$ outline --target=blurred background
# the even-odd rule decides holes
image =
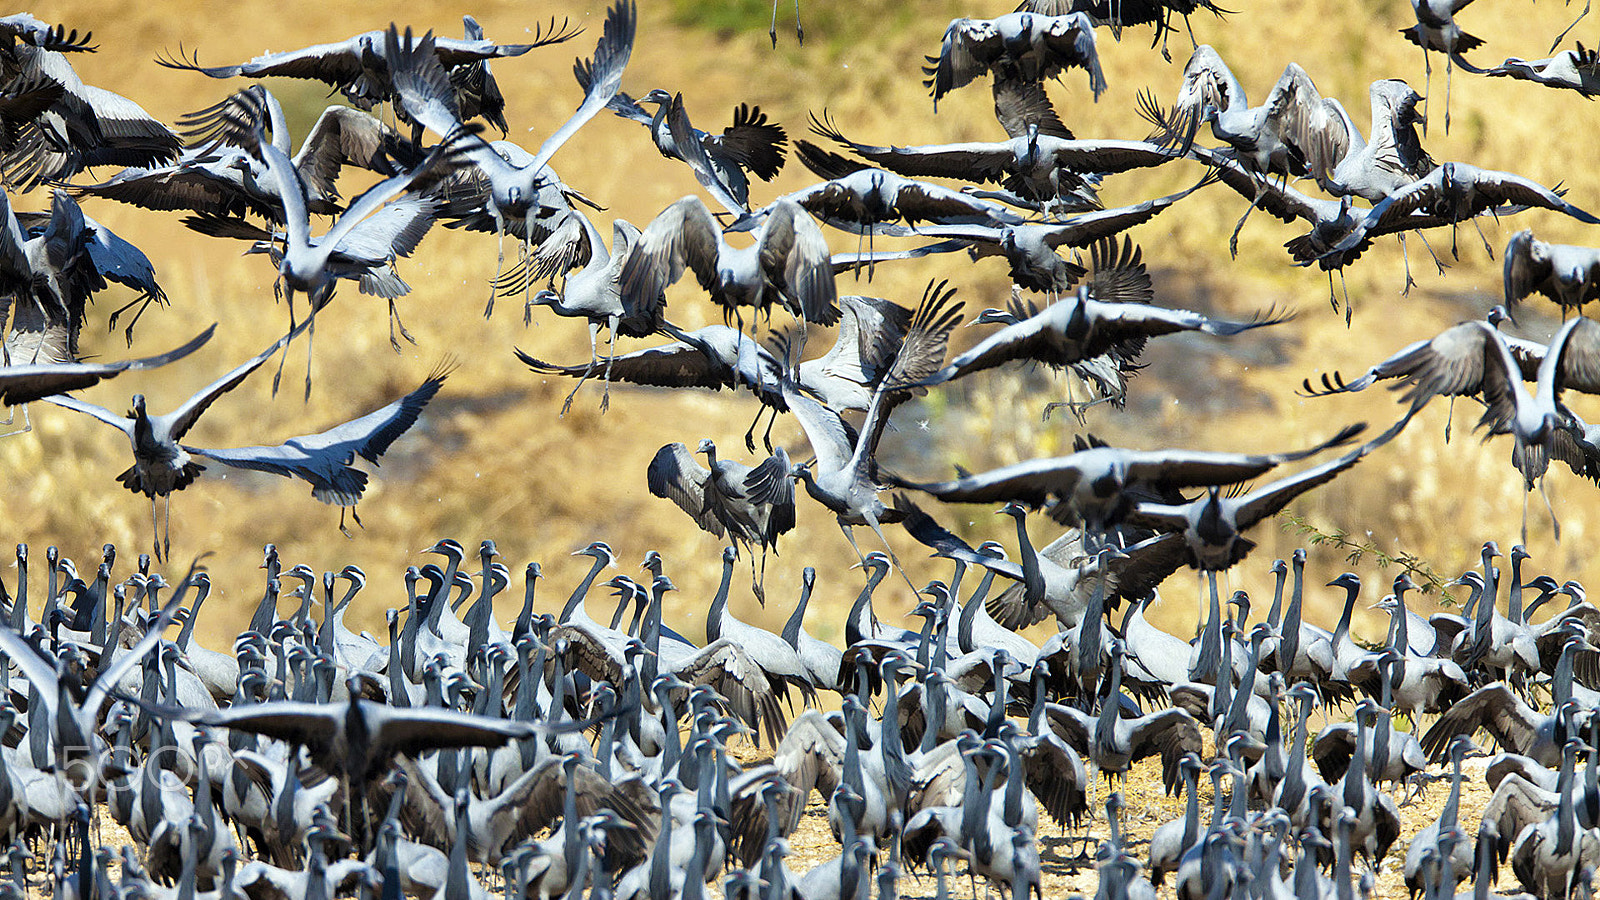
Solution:
[[[556,611],[589,562],[568,555],[595,538],[611,542],[630,575],[647,549],[659,549],[680,592],[669,597],[668,622],[696,639],[720,573],[719,543],[644,485],[647,462],[663,443],[713,437],[724,455],[745,460],[740,439],[758,407],[751,396],[616,388],[603,416],[595,381],[558,417],[569,384],[534,376],[511,355],[514,345],[544,360],[586,361],[586,324],[540,311],[525,325],[521,298],[502,298],[485,320],[498,249],[494,237],[438,228],[397,269],[414,290],[398,307],[418,345],[390,350],[386,304],[345,287],[318,320],[312,399],[300,400],[305,348],[295,344],[277,397],[264,370],[216,404],[189,438],[201,446],[263,445],[322,430],[399,398],[447,357],[461,364],[418,425],[385,456],[359,509],[365,527],[341,536],[338,509],[314,502],[304,482],[213,469],[170,501],[174,568],[205,551],[215,587],[200,634],[236,635],[262,593],[262,545],[276,542],[286,567],[303,562],[320,571],[360,564],[371,579],[348,621],[381,634],[384,608],[405,605],[402,571],[437,539],[494,540],[517,578],[499,602],[503,622],[515,613],[526,561],[543,563],[540,610]],[[1351,374],[1459,320],[1482,316],[1501,296],[1500,253],[1513,232],[1531,227],[1542,240],[1588,244],[1593,234],[1572,220],[1539,211],[1459,229],[1428,234],[1441,274],[1418,239],[1409,240],[1414,287],[1403,297],[1404,261],[1394,239],[1383,239],[1344,274],[1354,319],[1332,308],[1326,274],[1294,266],[1281,245],[1304,230],[1255,212],[1230,259],[1227,238],[1247,201],[1218,184],[1134,229],[1162,304],[1239,317],[1272,306],[1298,310],[1294,321],[1234,338],[1152,341],[1123,411],[1100,405],[1081,424],[1065,414],[1042,420],[1045,403],[1083,395],[1064,375],[1009,367],[939,389],[899,411],[879,457],[885,468],[924,480],[1067,451],[1084,430],[1119,445],[1251,451],[1299,448],[1357,420],[1381,431],[1401,412],[1388,391],[1307,400],[1294,393],[1302,378],[1337,368]],[[623,91],[679,90],[697,127],[720,130],[740,101],[756,104],[800,139],[812,112],[830,111],[847,137],[873,144],[914,144],[1001,139],[986,81],[951,94],[934,113],[919,70],[954,16],[994,17],[1011,9],[1004,1],[803,0],[804,44],[796,43],[791,0],[780,0],[776,50],[769,44],[766,0],[647,0]],[[592,52],[605,10],[599,0],[520,2],[309,3],[93,2],[52,3],[47,18],[94,32],[100,51],[72,58],[84,80],[125,94],[168,123],[247,85],[156,66],[156,54],[184,47],[212,66],[400,24],[457,36],[469,11],[492,39],[514,43],[551,15],[587,28],[571,42],[495,63],[515,141],[533,149],[580,101],[571,63]],[[1404,0],[1349,0],[1278,4],[1235,0],[1235,16],[1194,18],[1194,37],[1217,48],[1257,104],[1293,59],[1367,131],[1369,83],[1394,76],[1429,94],[1427,148],[1437,160],[1460,160],[1565,187],[1576,206],[1600,211],[1595,108],[1575,93],[1455,72],[1450,88],[1451,132],[1443,129],[1448,80],[1439,59],[1426,86],[1421,52],[1397,33],[1413,16]],[[1476,563],[1482,541],[1518,542],[1525,512],[1532,571],[1585,580],[1596,575],[1597,489],[1557,464],[1544,483],[1562,531],[1509,464],[1509,438],[1479,443],[1476,403],[1462,402],[1446,444],[1447,402],[1436,401],[1396,440],[1289,510],[1315,529],[1391,555],[1409,554],[1448,580]],[[123,377],[87,392],[84,398],[120,411],[139,390],[162,412],[282,334],[288,322],[264,257],[240,257],[241,244],[190,234],[170,215],[86,199],[84,209],[150,255],[172,304],[145,314],[130,353],[160,353],[216,320],[218,338],[178,365]],[[90,572],[105,541],[119,547],[119,577],[151,546],[150,504],[113,480],[129,461],[125,437],[85,417],[35,403],[31,433],[0,440],[4,540],[56,546]],[[592,217],[604,235],[609,216],[643,225],[674,199],[700,190],[684,165],[661,158],[640,126],[602,112],[554,157],[562,179],[608,209]],[[802,497],[799,524],[767,566],[765,611],[757,607],[742,563],[731,604],[739,617],[776,627],[788,616],[804,565],[820,570],[808,628],[835,642],[862,578],[832,516]],[[1080,70],[1049,87],[1063,119],[1081,138],[1141,138],[1150,129],[1134,110],[1140,88],[1171,104],[1192,45],[1181,31],[1170,37],[1170,63],[1137,27],[1117,43],[1102,29],[1098,45],[1110,88],[1096,103]],[[950,278],[970,317],[1010,296],[1005,264],[956,254],[879,266],[871,282],[841,276],[838,289],[915,305],[929,279]],[[1489,41],[1472,59],[1483,66],[1513,55],[1537,59],[1578,11],[1553,0],[1493,0],[1463,11],[1461,26]],[[1308,617],[1331,628],[1343,593],[1319,586],[1349,568],[1368,581],[1354,633],[1381,640],[1387,618],[1368,610],[1398,572],[1334,546],[1310,546]],[[1282,517],[1256,529],[1257,551],[1222,581],[1270,600],[1269,564],[1310,540]],[[1102,192],[1107,207],[1179,191],[1204,175],[1196,162],[1108,177]],[[974,543],[991,536],[1015,548],[1011,522],[982,507],[927,502],[933,516]],[[1194,632],[1197,579],[1187,569],[1168,579],[1154,619],[1177,634]],[[287,110],[296,145],[330,98],[319,83],[267,81]],[[104,315],[127,299],[118,289],[102,296],[82,339],[84,355],[119,359],[130,352]],[[668,317],[687,329],[721,318],[691,278],[669,291]],[[895,527],[888,534],[914,582],[948,577],[950,570]],[[1519,314],[1522,335],[1546,340],[1559,322],[1552,305],[1535,297]],[[760,205],[816,180],[793,158],[777,181],[752,187]],[[890,618],[912,605],[906,585],[889,579],[876,597],[879,614]],[[797,424],[781,418],[773,436],[799,460],[811,457]],[[1059,532],[1037,515],[1029,525],[1038,546]],[[48,207],[43,191],[13,199],[18,210]],[[834,250],[855,249],[855,237],[830,232]],[[957,350],[983,335],[977,328],[957,330]],[[819,330],[809,345],[814,356],[833,340]],[[589,609],[610,612],[598,591]]]

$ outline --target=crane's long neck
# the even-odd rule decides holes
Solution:
[[[1575,813],[1572,792],[1575,752],[1570,745],[1564,749],[1557,789],[1559,797],[1559,805],[1557,815],[1557,835],[1554,852],[1559,857],[1567,855],[1571,850],[1576,828]]]
[[[1207,572],[1209,596],[1208,618],[1200,635],[1198,657],[1199,668],[1194,674],[1201,682],[1208,679],[1214,682],[1221,680],[1221,673],[1218,668],[1218,658],[1227,651],[1221,629],[1222,616],[1219,593],[1214,572]]]
[[[1479,628],[1484,629],[1490,628],[1496,611],[1497,593],[1497,571],[1493,565],[1489,554],[1484,555],[1484,588],[1479,600],[1476,619]]]
[[[530,565],[525,575],[525,591],[524,602],[514,626],[513,640],[518,641],[531,632],[534,613],[536,586],[539,575],[534,563]]]
[[[886,783],[889,789],[890,809],[904,810],[904,805],[909,799],[912,781],[912,771],[905,755],[899,719],[899,702],[897,676],[898,666],[891,661],[884,666],[885,686],[885,699],[878,744],[884,765]]]
[[[1358,810],[1362,807],[1362,796],[1367,776],[1367,731],[1366,714],[1358,710],[1356,718],[1356,740],[1351,759],[1344,781],[1343,804]]]
[[[1104,565],[1107,557],[1103,553],[1100,558],[1100,564],[1090,576],[1096,580],[1083,616],[1079,624],[1079,675],[1092,676],[1098,672],[1101,662],[1101,650],[1107,575]],[[1086,682],[1086,688],[1092,693],[1097,686]]]
[[[571,595],[561,611],[558,622],[567,623],[580,607],[587,593],[595,580],[609,562],[603,555],[597,555],[591,568]]]
[[[976,649],[973,638],[974,623],[978,612],[982,609],[995,577],[994,570],[988,569],[980,580],[979,586],[962,607],[958,623],[957,634],[958,647],[964,655]]]
[[[1508,607],[1507,618],[1515,624],[1523,624],[1523,610],[1522,603],[1523,585],[1521,569],[1523,560],[1522,554],[1516,552],[1512,553],[1512,578],[1508,593]]]
[[[846,625],[846,634],[848,642],[852,645],[871,636],[866,631],[871,628],[870,606],[874,590],[887,573],[887,567],[873,563],[867,581],[852,607]]]
[[[1565,644],[1558,659],[1556,669],[1551,681],[1551,707],[1559,712],[1572,697],[1572,688],[1576,651],[1578,645],[1576,641]]]
[[[1006,780],[1002,816],[1003,821],[1008,828],[1014,829],[1021,824],[1023,815],[1023,793],[1024,783],[1020,755],[1010,742],[1006,741],[1004,745],[1006,769]],[[1110,821],[1115,828],[1116,818],[1111,817]]]
[[[946,720],[946,694],[945,679],[941,670],[935,670],[926,677],[923,683],[923,702],[925,726],[922,740],[918,751],[925,755],[933,751],[941,739]]]
[[[28,630],[28,591],[27,554],[26,545],[18,544],[17,567],[18,572],[16,597],[13,602],[12,607],[11,625],[13,630],[19,634],[26,634]]]
[[[734,566],[733,556],[724,554],[723,569],[719,586],[707,612],[706,625],[707,642],[712,643],[720,639],[723,632]]]
[[[1460,796],[1462,781],[1462,768],[1464,745],[1452,749],[1452,778],[1450,790],[1439,820],[1438,832],[1442,833],[1449,829],[1455,828],[1458,820]]]
[[[1184,826],[1180,843],[1181,850],[1184,851],[1193,846],[1199,835],[1199,802],[1196,771],[1186,764],[1183,769],[1183,776],[1186,795]]]
[[[1354,607],[1360,592],[1360,585],[1356,583],[1345,584],[1346,596],[1342,607],[1341,614],[1334,633],[1334,640],[1335,646],[1348,638]]]
[[[1279,649],[1280,668],[1287,674],[1293,666],[1298,651],[1302,619],[1304,576],[1304,561],[1298,553],[1291,557],[1293,577],[1292,592],[1282,625]]]
[[[1273,598],[1267,616],[1267,623],[1277,630],[1281,622],[1282,603],[1287,576],[1287,571],[1280,566],[1275,575],[1275,584]]]
[[[793,648],[798,650],[800,636],[803,626],[804,617],[814,585],[814,573],[803,578],[801,591],[799,599],[791,615],[785,624],[781,637]]]
[[[209,594],[209,587],[202,584],[197,584],[196,597],[189,610],[188,615],[175,642],[180,651],[187,653],[192,640],[200,609]]]
[[[1025,517],[1020,511],[1014,514],[1018,537],[1020,558],[1024,577],[1023,581],[1027,594],[1027,599],[1030,605],[1038,604],[1044,600],[1045,585],[1038,556],[1029,538],[1026,527]]]

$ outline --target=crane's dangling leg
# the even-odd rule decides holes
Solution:
[[[1445,125],[1445,132],[1448,137],[1451,122],[1450,111],[1450,100],[1453,69],[1453,52],[1446,52],[1446,77],[1447,81],[1446,98],[1446,106],[1444,119]]]
[[[28,411],[28,406],[24,403],[21,407],[23,422],[23,427],[20,429],[0,434],[0,438],[8,437],[23,434],[30,433],[32,429]],[[8,426],[14,423],[15,414],[13,410],[0,425],[4,425]]]
[[[1431,57],[1419,34],[1418,46],[1422,46],[1422,51],[1424,56],[1425,74],[1424,109],[1422,124],[1422,133],[1426,138],[1429,118],[1429,107],[1431,99]]]
[[[912,591],[913,597],[917,596],[918,590],[906,574],[876,517],[870,514],[864,514],[863,517],[869,526],[877,535],[884,546],[894,568]]]
[[[108,330],[114,328],[118,318],[121,314],[135,305],[139,305],[139,308],[127,325],[125,331],[125,336],[128,346],[131,347],[133,331],[143,314],[153,302],[158,299],[154,296],[146,294],[128,303],[111,313],[108,319]]]
[[[1250,215],[1259,203],[1266,188],[1264,183],[1254,181],[1256,176],[1252,175],[1252,180],[1255,185],[1255,195],[1246,211],[1238,221],[1230,237],[1229,246],[1231,258],[1237,258],[1237,247],[1238,237]]]
[[[402,352],[402,348],[396,338],[396,328],[401,337],[414,346],[417,345],[417,341],[404,325],[398,312],[394,299],[388,299],[390,327],[390,342],[392,347],[397,354]]]
[[[1494,250],[1487,238],[1482,231],[1481,224],[1475,216],[1473,222],[1486,249],[1488,256],[1492,261],[1494,258]]]
[[[604,373],[604,388],[601,406],[601,413],[608,411],[609,401],[609,389],[613,364],[615,357],[615,343],[620,317],[612,316],[609,322],[608,329],[608,356]]]
[[[312,388],[312,355],[314,343],[315,325],[315,313],[321,307],[313,302],[312,310],[309,314],[310,322],[307,329],[307,360],[305,380],[304,399],[308,403]]]
[[[1553,529],[1553,537],[1559,544],[1560,538],[1560,524],[1547,493],[1543,477],[1541,476],[1538,483],[1540,495],[1544,502],[1550,517]],[[1526,543],[1526,525],[1524,522],[1523,535],[1523,542]]]
[[[767,426],[763,434],[763,444],[769,455],[773,452],[773,444],[771,438],[772,431],[775,426],[776,419],[778,412],[775,407],[771,412],[768,421]]]
[[[578,383],[565,399],[560,415],[564,417],[570,409],[576,395],[583,385],[592,375],[599,365],[597,347],[598,323],[591,321],[589,325],[589,334],[591,345],[591,359]],[[602,411],[608,404],[603,402]]]
[[[754,433],[764,413],[770,413],[771,418],[764,439],[768,453],[772,452],[772,446],[770,440],[770,433],[776,419],[777,412],[776,408],[771,408],[763,405],[758,408],[757,413],[745,435],[745,442],[748,452],[756,453]]]
[[[1553,55],[1557,46],[1561,43],[1570,31],[1589,14],[1591,7],[1590,0],[1586,0],[1584,8],[1582,12],[1564,31],[1559,34],[1551,46],[1549,52]]]
[[[757,569],[757,563],[754,553],[749,554],[752,572],[752,589],[755,596],[764,609],[765,604],[764,585],[764,573],[767,549],[764,543],[761,554],[760,568],[759,575]]]
[[[1522,513],[1521,528],[1521,542],[1526,545],[1527,535],[1527,525],[1528,497],[1525,491]]]
[[[486,319],[492,316],[496,295],[496,284],[500,279],[503,271],[504,255],[504,239],[505,233],[504,224],[496,214],[497,261],[494,278],[490,282],[490,292],[484,314]]]
[[[1412,275],[1409,263],[1409,255],[1406,240],[1405,233],[1401,232],[1397,237],[1402,254],[1405,278],[1405,282],[1400,296],[1408,296],[1412,287],[1416,285],[1416,282]]]
[[[297,325],[293,302],[294,290],[285,284],[280,279],[275,286],[280,289],[288,305],[291,333]],[[287,356],[288,348],[286,343],[281,351],[280,362],[275,372],[272,387],[272,394],[275,398],[278,391]]]
[[[1425,248],[1429,253],[1431,258],[1435,264],[1439,274],[1443,275],[1447,268],[1438,255],[1432,248],[1425,234],[1421,230],[1414,232],[1423,243]]]
[[[170,493],[163,497],[162,551],[158,556],[158,561],[164,561],[170,558]]]

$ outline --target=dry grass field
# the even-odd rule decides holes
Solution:
[[[555,592],[577,579],[569,550],[604,537],[628,560],[659,548],[681,590],[669,615],[690,634],[717,578],[716,542],[644,489],[644,465],[663,442],[713,437],[731,454],[755,409],[748,397],[619,389],[606,415],[588,387],[565,419],[556,415],[568,386],[532,376],[511,355],[513,345],[545,359],[581,361],[587,348],[582,323],[541,313],[527,326],[514,298],[483,319],[498,250],[494,238],[437,228],[399,271],[415,290],[399,306],[418,346],[390,351],[384,304],[346,289],[322,317],[314,360],[319,383],[308,404],[291,388],[273,398],[265,371],[214,406],[191,438],[212,447],[266,442],[318,430],[394,399],[449,356],[461,364],[416,431],[397,444],[373,479],[354,540],[339,535],[336,511],[313,501],[301,482],[214,472],[171,500],[175,557],[206,552],[221,595],[208,606],[206,630],[234,634],[258,590],[259,548],[275,541],[286,560],[328,570],[355,561],[374,577],[350,618],[372,628],[401,595],[399,573],[437,538],[496,539],[509,564],[539,559]],[[1295,447],[1355,419],[1383,426],[1398,413],[1388,392],[1307,401],[1293,392],[1302,377],[1333,368],[1361,369],[1406,343],[1485,309],[1500,296],[1499,250],[1523,226],[1550,240],[1585,243],[1583,226],[1541,211],[1482,225],[1493,259],[1470,224],[1459,231],[1460,260],[1449,259],[1447,234],[1429,236],[1450,269],[1441,276],[1412,239],[1413,291],[1401,297],[1402,259],[1393,240],[1374,247],[1347,274],[1353,324],[1331,309],[1323,273],[1294,267],[1280,246],[1297,231],[1257,212],[1230,260],[1225,241],[1245,201],[1217,185],[1130,233],[1143,247],[1163,303],[1239,315],[1274,305],[1298,310],[1295,321],[1236,339],[1155,342],[1125,410],[1090,410],[1087,430],[1127,446],[1256,450]],[[680,89],[701,126],[718,128],[737,101],[757,102],[800,138],[809,112],[829,109],[851,137],[872,142],[925,143],[996,137],[983,86],[952,93],[934,114],[917,69],[952,16],[1002,12],[952,3],[810,2],[805,5],[808,42],[767,46],[763,4],[646,3],[625,90]],[[1442,401],[1353,473],[1291,507],[1323,531],[1344,530],[1390,553],[1410,551],[1449,576],[1470,565],[1482,540],[1517,541],[1524,496],[1504,439],[1480,445],[1465,404],[1447,445]],[[401,12],[356,4],[94,3],[60,3],[53,16],[95,28],[102,50],[77,60],[84,79],[123,91],[167,121],[214,102],[237,85],[154,65],[156,53],[184,46],[214,64],[384,26]],[[92,201],[87,211],[147,250],[173,301],[141,322],[132,353],[159,352],[214,320],[223,326],[212,344],[177,367],[130,375],[87,392],[88,399],[119,409],[136,390],[164,409],[282,333],[288,313],[273,301],[271,266],[232,243],[191,235],[172,216]],[[7,540],[53,545],[83,561],[109,540],[129,556],[151,543],[150,506],[112,481],[128,455],[121,436],[84,418],[36,405],[33,433],[0,441]],[[1365,124],[1367,83],[1384,76],[1423,86],[1421,53],[1395,33],[1410,13],[1402,3],[1369,1],[1244,8],[1226,21],[1195,18],[1196,37],[1214,45],[1258,98],[1292,58]],[[1578,206],[1600,207],[1600,145],[1587,138],[1592,106],[1574,94],[1456,73],[1450,134],[1443,132],[1444,76],[1435,71],[1426,144],[1436,159],[1462,159],[1566,187]],[[1040,409],[1074,390],[1062,377],[1008,369],[928,396],[885,441],[884,464],[914,477],[942,477],[954,462],[973,469],[1061,451],[1080,428],[1069,416],[1040,421]],[[515,140],[535,145],[578,101],[570,60],[592,49],[601,3],[411,4],[407,22],[451,34],[468,8],[492,35],[509,41],[552,14],[592,28],[574,42],[497,64]],[[696,186],[681,165],[662,159],[636,124],[600,116],[555,158],[562,177],[619,216],[640,224]],[[1065,119],[1081,136],[1143,136],[1133,100],[1145,86],[1170,103],[1189,47],[1180,34],[1165,63],[1142,31],[1100,44],[1110,88],[1096,104],[1079,72],[1051,89]],[[1594,486],[1554,469],[1546,485],[1563,527],[1557,542],[1536,493],[1530,497],[1528,543],[1537,566],[1561,578],[1593,576]],[[769,569],[769,597],[792,597],[804,564],[819,568],[818,628],[855,592],[850,552],[828,515],[806,504],[798,530]],[[929,278],[951,278],[972,314],[1007,297],[1005,268],[951,255],[879,267],[874,281],[840,286],[913,304]],[[1570,14],[1560,3],[1510,0],[1476,6],[1463,19],[1492,42],[1480,55],[1539,55]],[[1180,163],[1107,180],[1107,205],[1167,194],[1201,177],[1199,165]],[[1267,591],[1266,564],[1304,541],[1266,525],[1256,555],[1227,576],[1232,587]],[[298,135],[327,102],[320,85],[273,81]],[[1178,631],[1194,625],[1192,575],[1168,583],[1163,623]],[[1004,537],[1004,526],[983,508],[948,508],[937,516],[967,535]],[[689,328],[717,315],[688,281],[670,292],[670,316]],[[906,536],[892,535],[915,580],[943,575]],[[85,335],[85,352],[110,358],[130,351],[100,326]],[[1556,322],[1547,304],[1535,300],[1521,319],[1531,336],[1546,337]],[[1341,552],[1312,550],[1312,575],[1326,580],[1348,566]],[[807,185],[809,173],[792,163],[759,200]],[[799,428],[782,420],[775,437],[804,456]],[[297,386],[305,354],[297,344],[284,378]],[[1358,619],[1357,632],[1381,637],[1381,617]],[[732,601],[742,616],[760,614],[747,591]],[[907,597],[887,588],[881,607],[909,606]],[[48,203],[39,191],[15,201],[24,210]],[[1360,573],[1385,584],[1391,575],[1364,564]],[[100,323],[114,296],[90,313]]]
[[[267,443],[320,430],[398,398],[446,357],[460,364],[418,427],[385,457],[360,508],[365,527],[343,538],[336,510],[313,501],[302,482],[213,471],[172,499],[173,557],[181,563],[204,551],[218,591],[206,607],[201,639],[237,634],[260,593],[261,546],[274,541],[286,562],[326,570],[356,562],[372,578],[349,622],[379,632],[385,609],[405,602],[400,573],[438,538],[494,539],[515,573],[530,559],[544,563],[541,609],[552,612],[582,571],[571,550],[604,538],[628,561],[659,549],[680,592],[669,599],[668,621],[694,638],[719,574],[717,542],[644,487],[645,464],[662,443],[712,437],[731,456],[757,407],[747,396],[614,389],[609,413],[598,412],[599,388],[586,387],[564,419],[557,414],[569,386],[532,375],[511,355],[514,346],[546,360],[581,361],[587,352],[584,324],[540,311],[525,325],[520,299],[506,298],[484,319],[497,253],[495,238],[437,228],[398,270],[414,289],[399,308],[418,345],[390,350],[384,304],[345,288],[319,319],[311,401],[300,401],[305,349],[295,344],[277,397],[264,371],[216,404],[190,437],[209,447]],[[1294,321],[1232,340],[1154,341],[1125,411],[1096,407],[1083,427],[1068,416],[1041,421],[1042,406],[1077,390],[1058,375],[1011,368],[939,391],[902,411],[880,457],[886,467],[922,479],[1062,452],[1084,428],[1118,445],[1253,450],[1298,448],[1359,419],[1381,430],[1400,412],[1389,392],[1306,400],[1293,392],[1302,378],[1327,370],[1359,371],[1407,343],[1484,312],[1501,297],[1499,255],[1510,235],[1525,226],[1546,240],[1591,244],[1594,234],[1567,218],[1535,211],[1501,222],[1460,227],[1454,259],[1448,232],[1428,235],[1447,271],[1440,273],[1414,238],[1409,261],[1418,285],[1402,297],[1403,260],[1394,240],[1380,242],[1346,273],[1353,320],[1332,309],[1323,273],[1293,266],[1281,245],[1299,230],[1255,213],[1230,260],[1226,240],[1246,201],[1213,185],[1132,232],[1155,276],[1160,303],[1238,316],[1271,306],[1296,308]],[[776,50],[766,40],[767,5],[757,0],[646,0],[625,91],[680,90],[698,126],[720,129],[738,101],[756,103],[800,138],[810,112],[830,111],[848,136],[867,142],[909,144],[1002,138],[982,83],[950,95],[934,114],[918,69],[952,17],[1000,15],[1009,3],[805,0],[806,43],[797,46],[783,2]],[[34,12],[94,32],[101,51],[73,59],[84,80],[125,93],[164,121],[212,104],[238,85],[156,66],[154,56],[183,46],[214,65],[401,22],[454,35],[470,11],[493,38],[512,41],[552,14],[588,28],[573,42],[496,64],[514,140],[535,147],[579,102],[570,63],[592,50],[604,9],[602,1],[358,3],[64,0]],[[1562,526],[1558,542],[1538,494],[1525,495],[1505,438],[1480,444],[1473,404],[1461,403],[1449,443],[1443,437],[1448,405],[1437,401],[1397,440],[1290,510],[1323,532],[1342,532],[1387,554],[1412,553],[1447,579],[1474,564],[1482,540],[1519,541],[1525,500],[1534,572],[1600,583],[1597,488],[1555,466],[1544,485]],[[140,390],[162,411],[283,333],[288,312],[273,299],[271,266],[238,245],[190,234],[172,216],[88,200],[84,209],[147,252],[172,300],[141,322],[131,353],[159,353],[216,321],[219,337],[178,366],[129,375],[85,393],[86,398],[119,410]],[[103,542],[118,545],[120,573],[152,540],[149,504],[113,481],[129,460],[123,437],[85,418],[36,403],[30,433],[0,440],[0,539],[56,546],[90,570]],[[1404,0],[1235,1],[1236,16],[1193,20],[1257,101],[1293,59],[1366,130],[1368,83],[1392,76],[1424,89],[1422,53],[1396,33],[1412,16]],[[1563,185],[1577,206],[1600,210],[1600,142],[1593,139],[1596,108],[1575,94],[1455,72],[1444,133],[1445,70],[1434,66],[1425,145],[1433,155]],[[642,225],[674,199],[699,189],[683,166],[660,157],[641,127],[602,114],[554,158],[563,179],[620,217]],[[787,616],[804,565],[821,571],[810,629],[838,640],[844,609],[859,587],[853,555],[828,514],[804,500],[798,528],[768,565],[766,610],[736,578],[733,608],[743,618],[775,626]],[[1117,44],[1102,32],[1099,45],[1110,89],[1095,103],[1080,71],[1050,88],[1064,119],[1082,137],[1143,137],[1134,97],[1145,87],[1170,104],[1191,46],[1180,31],[1167,63],[1137,28]],[[929,279],[950,278],[972,314],[1009,296],[1004,266],[951,255],[879,267],[873,282],[841,280],[840,292],[876,294],[913,306]],[[1551,0],[1483,0],[1461,14],[1462,27],[1488,39],[1476,62],[1540,56],[1577,10]],[[1107,206],[1171,193],[1202,177],[1199,165],[1182,162],[1106,180]],[[1307,538],[1267,522],[1254,556],[1226,577],[1227,586],[1270,598],[1269,563]],[[1167,582],[1157,624],[1188,635],[1197,623],[1195,576],[1185,571]],[[1396,571],[1312,546],[1310,575],[1319,585],[1349,567],[1367,579],[1372,602]],[[937,519],[971,538],[1013,539],[988,508],[931,506]],[[328,101],[321,86],[274,80],[297,138]],[[113,290],[92,311],[84,353],[114,359],[130,352],[103,317],[124,299]],[[719,315],[689,279],[669,292],[669,316],[687,328]],[[949,574],[901,532],[889,534],[915,582]],[[809,172],[793,161],[774,184],[752,189],[759,203],[808,184]],[[1537,299],[1519,317],[1528,337],[1547,338],[1559,320]],[[1331,627],[1339,593],[1313,587],[1309,617]],[[911,606],[905,586],[886,581],[877,602],[884,616]],[[774,437],[801,459],[809,456],[799,427],[781,419]],[[1386,619],[1361,608],[1354,632],[1381,640]],[[47,195],[15,197],[19,210],[45,207]],[[1036,543],[1054,537],[1043,518],[1030,524]],[[515,589],[502,598],[502,619],[521,601]],[[835,250],[852,249],[854,238],[832,234]]]

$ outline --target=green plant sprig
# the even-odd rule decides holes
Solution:
[[[1350,535],[1342,529],[1325,532],[1301,516],[1282,512],[1283,528],[1306,538],[1310,544],[1331,546],[1346,552],[1346,560],[1354,565],[1370,557],[1381,570],[1397,565],[1416,579],[1423,594],[1437,591],[1441,604],[1454,606],[1455,602],[1447,590],[1449,582],[1417,555],[1408,551],[1392,554],[1382,549],[1371,539],[1359,542],[1351,539]]]

